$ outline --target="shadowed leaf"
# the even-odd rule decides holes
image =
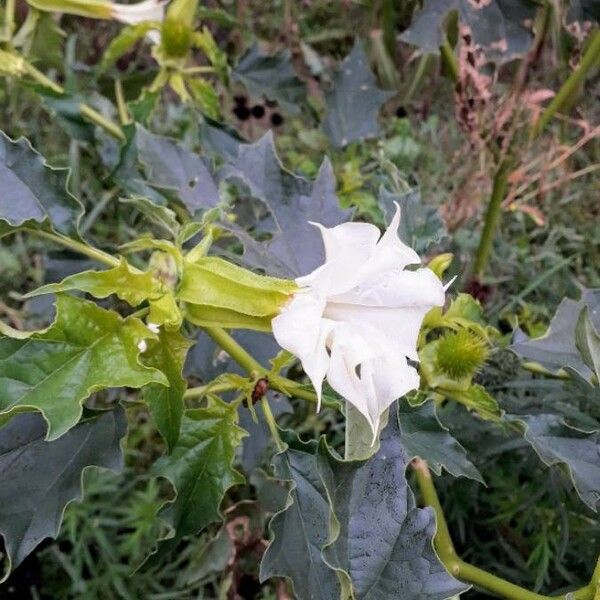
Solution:
[[[343,147],[351,142],[377,136],[380,130],[377,120],[380,108],[395,93],[381,90],[377,87],[375,77],[370,68],[368,59],[361,42],[356,41],[352,51],[342,62],[339,68],[332,76],[332,88],[325,93],[327,108],[327,112],[322,124],[323,130],[333,145],[338,148]]]
[[[121,438],[126,434],[126,422],[123,410],[117,409],[80,423],[58,440],[50,442],[45,441],[46,423],[39,414],[18,414],[0,431],[0,533],[4,536],[9,559],[15,567],[47,537],[57,537],[66,504],[81,497],[81,480],[83,470],[92,465],[117,470],[122,468]]]

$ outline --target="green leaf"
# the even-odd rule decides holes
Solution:
[[[348,220],[351,212],[340,208],[335,192],[335,180],[331,163],[326,159],[322,164],[316,179],[312,181],[296,176],[283,167],[275,149],[273,138],[270,132],[253,144],[239,145],[235,162],[223,169],[222,178],[239,183],[248,189],[251,195],[265,203],[270,213],[268,223],[272,238],[267,241],[257,241],[242,228],[231,223],[225,223],[221,225],[236,235],[244,247],[243,261],[250,267],[263,269],[270,274],[286,277],[295,277],[306,274],[324,263],[323,245],[320,233],[309,221],[316,221],[329,228]]]
[[[32,333],[24,339],[0,338],[0,416],[28,410],[40,410],[48,424],[48,440],[53,440],[61,436],[77,423],[82,413],[82,402],[94,392],[105,388],[124,387],[140,388],[149,383],[168,384],[166,377],[159,371],[143,366],[139,360],[140,351],[138,345],[144,340],[155,337],[139,319],[132,317],[123,320],[117,313],[105,310],[90,302],[66,295],[58,295],[56,303],[56,320],[47,330]]]
[[[126,421],[122,409],[117,409],[80,423],[58,440],[51,442],[44,441],[47,424],[39,414],[18,414],[0,430],[0,531],[4,537],[10,565],[14,568],[47,537],[57,537],[66,504],[81,497],[81,482],[83,470],[92,465],[117,470],[122,468],[121,438],[126,434]],[[0,573],[0,583],[4,580]]]
[[[120,202],[130,205],[141,212],[145,216],[154,224],[160,226],[169,233],[171,237],[175,239],[180,232],[181,226],[174,211],[165,206],[156,204],[147,198],[138,196],[130,198],[121,198]]]
[[[155,465],[155,473],[165,477],[173,483],[177,493],[175,500],[164,509],[161,514],[172,526],[176,537],[195,534],[212,522],[221,519],[219,508],[225,492],[231,487],[244,482],[243,476],[231,467],[238,446],[246,433],[237,425],[238,417],[236,408],[210,396],[206,408],[187,410],[184,414],[179,440],[169,456],[161,458]]]
[[[410,458],[403,447],[398,419],[392,418],[381,436],[380,450],[366,462],[345,462],[338,460],[322,439],[319,450],[324,460],[319,460],[318,467],[326,487],[338,526],[334,540],[323,550],[323,555],[330,565],[346,574],[352,583],[355,600],[387,600],[394,598],[405,600],[446,600],[469,588],[453,578],[446,570],[433,550],[433,537],[436,531],[435,514],[431,508],[417,508],[414,496],[406,480],[405,471]]]
[[[96,298],[105,298],[114,294],[132,306],[136,306],[148,299],[157,299],[164,293],[159,282],[154,278],[152,272],[144,272],[134,271],[125,259],[121,258],[119,266],[103,271],[87,271],[75,274],[66,278],[61,282],[43,286],[25,295],[28,298],[50,293],[56,293],[77,290],[83,291],[90,294]]]
[[[334,569],[325,563],[321,555],[321,549],[330,539],[329,530],[332,514],[327,497],[327,492],[317,468],[318,458],[316,441],[304,444],[290,435],[286,438],[289,445],[287,450],[275,456],[273,463],[277,477],[291,482],[286,506],[272,518],[269,528],[273,538],[263,557],[260,568],[260,581],[279,576],[289,578],[293,585],[295,596],[300,600],[337,600],[340,596],[342,587]]]
[[[0,131],[0,188],[2,192],[0,199],[0,237],[21,226],[33,227],[47,230],[52,229],[59,233],[79,239],[78,226],[79,221],[84,209],[77,199],[67,191],[68,169],[55,169],[49,166],[41,155],[35,151],[25,138],[14,141]]]
[[[298,77],[294,70],[290,51],[286,49],[271,55],[263,52],[256,42],[241,58],[232,73],[233,78],[244,84],[252,94],[258,98],[265,96],[269,99],[277,101],[283,109],[292,114],[296,114],[300,111],[299,104],[306,100],[306,86]]]
[[[592,372],[582,359],[575,340],[575,330],[579,316],[585,305],[583,301],[576,301],[566,298],[560,303],[545,335],[535,339],[529,339],[523,333],[518,331],[510,348],[514,353],[527,360],[534,361],[552,370],[568,367],[576,371],[586,380],[590,379]]]
[[[439,420],[436,413],[436,404],[432,401],[427,401],[420,406],[412,407],[407,400],[403,399],[398,402],[398,416],[401,433],[401,441],[410,458],[418,456],[427,462],[429,466],[437,475],[441,475],[443,467],[455,477],[463,476],[484,483],[482,476],[474,465],[468,460],[466,451],[463,447],[449,432]]]
[[[340,148],[345,146],[351,142],[377,136],[380,131],[377,119],[380,108],[395,93],[378,89],[375,77],[370,68],[368,58],[361,42],[357,40],[351,52],[342,62],[339,68],[332,76],[332,88],[325,92],[327,111],[322,126],[325,133],[335,147]]]
[[[489,0],[485,2],[477,2],[473,0],[425,0],[421,9],[414,18],[410,26],[401,34],[400,40],[418,47],[424,52],[438,54],[444,39],[446,26],[450,13],[457,12],[461,25],[468,28],[475,45],[480,47],[488,60],[501,63],[523,56],[529,49],[533,40],[530,24],[535,16],[535,3],[521,0]]]
[[[600,504],[600,431],[586,432],[566,425],[558,415],[541,414],[537,415],[512,417],[511,420],[523,423],[526,428],[524,436],[544,463],[549,466],[557,464],[564,464],[568,470],[576,490],[583,502],[593,510],[597,511]]]
[[[191,215],[215,206],[219,201],[219,195],[216,183],[205,159],[183,147],[174,140],[150,133],[140,125],[126,127],[128,139],[122,151],[120,162],[113,175],[122,186],[133,194],[144,196],[159,204],[166,204],[169,199],[177,200],[183,203]]]
[[[166,441],[170,452],[173,450],[179,438],[182,417],[184,410],[184,395],[187,385],[182,373],[187,353],[192,343],[177,331],[167,331],[161,328],[158,341],[150,344],[148,349],[144,356],[144,364],[162,371],[166,376],[169,382],[169,387],[157,384],[151,384],[143,388],[143,394],[159,432]]]
[[[107,48],[103,51],[102,59],[98,66],[98,73],[102,74],[122,56],[127,52],[150,31],[156,29],[156,24],[147,21],[123,27],[119,33],[112,39]]]

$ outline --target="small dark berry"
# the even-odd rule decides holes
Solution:
[[[271,116],[271,121],[272,125],[276,127],[281,125],[284,121],[283,116],[278,113],[273,113]]]
[[[404,118],[407,116],[407,112],[405,108],[403,106],[399,106],[396,111],[396,117],[400,118]]]
[[[233,110],[233,112],[239,120],[244,121],[249,119],[250,117],[250,110],[245,106],[236,106]]]
[[[261,119],[264,116],[265,112],[265,108],[261,105],[256,105],[252,107],[251,112],[253,117],[257,119]]]
[[[247,98],[245,96],[241,95],[237,95],[233,97],[234,101],[237,105],[245,106],[247,102]]]

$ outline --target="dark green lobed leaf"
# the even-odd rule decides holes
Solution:
[[[377,136],[380,130],[377,121],[378,114],[381,107],[395,93],[378,89],[375,77],[370,68],[368,59],[361,42],[357,40],[351,52],[342,62],[338,70],[332,75],[333,88],[325,92],[327,111],[322,126],[325,133],[335,147],[340,148],[354,141]]]
[[[600,504],[600,431],[586,432],[566,425],[560,416],[547,414],[513,417],[512,420],[523,423],[526,428],[524,436],[544,463],[549,466],[561,464],[567,467],[576,490],[583,502],[593,510],[597,511]]]
[[[351,212],[340,208],[335,192],[335,182],[331,165],[328,160],[324,161],[314,182],[292,174],[283,167],[276,152],[272,135],[268,134],[254,144],[240,145],[236,161],[222,169],[221,178],[240,183],[248,189],[251,195],[265,203],[270,212],[272,239],[265,242],[256,241],[252,236],[240,227],[225,224],[240,240],[244,247],[243,260],[251,267],[265,269],[269,274],[284,277],[295,277],[310,272],[325,261],[320,232],[308,221],[316,221],[327,227],[331,227],[347,220]]]
[[[259,46],[255,43],[241,58],[232,73],[233,78],[243,83],[251,93],[259,98],[265,95],[268,99],[275,100],[286,110],[291,113],[299,113],[299,105],[306,97],[306,86],[297,76],[294,70],[290,51],[286,49],[272,55],[262,52]]]
[[[122,469],[122,456],[120,442],[126,432],[126,421],[122,409],[117,409],[94,418],[81,422],[58,440],[50,442],[45,441],[46,423],[39,414],[18,414],[0,430],[0,531],[4,537],[9,560],[15,568],[44,539],[58,534],[65,507],[70,502],[81,497],[81,479],[83,470],[92,465],[117,470]]]
[[[24,138],[14,141],[0,131],[0,187],[2,191],[0,198],[0,237],[21,226],[27,226],[45,229],[52,229],[59,233],[79,239],[78,224],[84,208],[76,198],[69,193],[67,187],[68,169],[54,169],[47,165],[44,158],[34,150],[28,141]]]
[[[468,460],[466,451],[463,447],[449,432],[437,418],[435,402],[430,400],[419,406],[413,407],[404,399],[398,402],[398,416],[401,433],[401,441],[410,458],[418,456],[427,462],[429,466],[437,475],[441,475],[443,467],[455,477],[464,476],[483,483],[483,478],[475,466]]]

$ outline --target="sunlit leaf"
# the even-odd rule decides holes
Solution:
[[[157,341],[149,344],[148,350],[144,355],[144,364],[162,371],[169,381],[169,387],[157,384],[151,384],[143,388],[143,394],[158,430],[165,440],[170,452],[174,448],[179,438],[182,417],[184,410],[184,395],[187,385],[182,373],[187,353],[192,343],[177,331],[168,331],[161,327]]]
[[[209,398],[206,408],[192,409],[185,412],[183,417],[180,436],[170,455],[159,459],[155,466],[155,474],[164,476],[172,482],[177,494],[175,500],[165,508],[161,514],[172,525],[174,534],[178,538],[182,536],[196,534],[210,523],[221,518],[219,507],[226,491],[234,485],[244,483],[244,478],[231,466],[237,448],[246,433],[237,425],[238,419],[236,408],[214,398]]]
[[[124,387],[139,388],[149,383],[168,385],[162,372],[141,365],[139,343],[154,336],[139,319],[132,317],[123,320],[117,313],[103,309],[92,303],[74,297],[60,294],[56,302],[56,320],[47,330],[36,332],[22,339],[0,338],[0,416],[28,410],[40,411],[48,423],[48,440],[53,440],[61,436],[77,423],[82,413],[82,402],[94,392],[105,388]]]

